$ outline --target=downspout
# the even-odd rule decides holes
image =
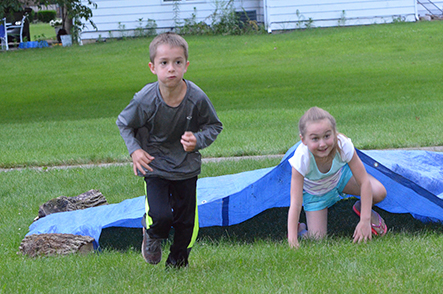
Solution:
[[[267,29],[268,33],[272,33],[271,24],[270,26],[269,19],[268,4],[268,0],[265,0],[263,1],[264,5],[264,22]]]
[[[418,13],[418,9],[417,2],[418,2],[417,0],[413,0],[414,2],[415,18],[417,22],[419,19]]]

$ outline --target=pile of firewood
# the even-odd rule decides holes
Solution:
[[[54,255],[65,255],[75,253],[87,253],[93,251],[93,238],[89,236],[85,236],[69,234],[59,234],[53,233],[51,234],[35,234],[27,236],[23,239],[19,248],[21,254],[32,257]],[[91,190],[74,197],[61,196],[50,200],[40,206],[38,216],[33,220],[35,221],[48,215],[53,213],[77,210],[109,204],[106,199],[99,190]]]

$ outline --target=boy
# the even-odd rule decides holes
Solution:
[[[193,83],[182,78],[189,65],[187,43],[181,36],[170,32],[158,35],[149,45],[150,59],[149,68],[153,74],[157,75],[158,81],[147,85],[133,97],[130,103],[119,115],[116,123],[132,158],[134,174],[144,176],[146,196],[145,208],[146,212],[143,218],[143,231],[142,254],[147,263],[156,264],[161,261],[161,240],[168,238],[171,226],[175,228],[174,239],[166,263],[166,267],[187,267],[188,257],[198,232],[198,213],[196,199],[196,181],[201,168],[201,156],[198,150],[209,146],[222,130],[222,124],[218,118],[212,104],[204,92]]]

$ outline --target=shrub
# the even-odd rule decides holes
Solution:
[[[206,19],[211,19],[211,25],[206,24],[204,21],[197,22],[197,11],[194,6],[194,12],[190,18],[184,20],[184,25],[182,26],[176,24],[176,31],[181,34],[188,35],[230,35],[253,34],[258,34],[266,32],[264,26],[260,25],[254,20],[250,20],[246,12],[247,11],[240,12],[236,12],[234,6],[230,3],[221,3],[211,15]],[[244,19],[240,20],[242,15],[244,15]]]
[[[48,23],[56,18],[56,11],[54,10],[43,10],[37,12],[37,19],[42,22],[47,23]]]

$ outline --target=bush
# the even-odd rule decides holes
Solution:
[[[246,11],[240,12],[236,12],[233,6],[228,3],[229,6],[218,8],[212,13],[210,17],[212,21],[210,26],[203,21],[197,22],[197,12],[194,6],[194,12],[190,18],[184,20],[184,26],[176,26],[176,30],[179,34],[188,35],[231,35],[254,34],[266,33],[264,26],[260,25],[254,20],[250,20]]]
[[[56,18],[56,11],[54,10],[43,10],[37,12],[37,19],[42,22],[47,23],[48,23]]]

